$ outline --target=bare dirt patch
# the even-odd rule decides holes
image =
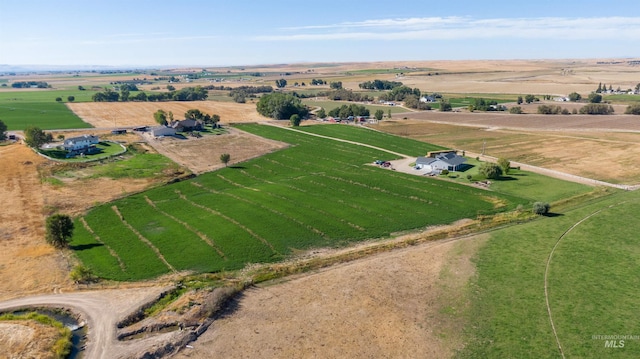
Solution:
[[[210,115],[216,114],[220,115],[221,123],[252,122],[270,120],[257,113],[255,104],[241,104],[233,102],[199,101],[181,102],[118,102],[110,103],[100,102],[68,103],[67,106],[84,121],[98,128],[107,128],[148,125],[157,125],[152,115],[159,109],[173,113],[175,119],[183,119],[186,112],[190,109],[198,109]]]
[[[408,357],[451,357],[456,349],[462,347],[461,336],[451,330],[459,330],[462,326],[461,318],[466,301],[460,298],[458,303],[444,300],[460,297],[460,292],[474,272],[470,259],[481,237],[462,240],[459,247],[454,241],[435,242],[382,254],[330,268],[283,283],[249,290],[240,299],[235,313],[214,323],[207,332],[192,344],[195,349],[184,349],[177,358],[209,358],[214,357],[237,358],[255,357],[268,358],[344,357],[353,358]],[[457,306],[452,315],[450,306]]]
[[[220,160],[220,154],[227,153],[231,156],[230,165],[241,162],[288,146],[283,143],[262,138],[227,126],[228,133],[219,135],[205,135],[199,138],[191,138],[181,139],[170,137],[155,139],[147,134],[144,136],[152,147],[160,153],[197,174],[214,170],[225,166]]]

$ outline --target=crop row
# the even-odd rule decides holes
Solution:
[[[297,250],[340,245],[363,239],[385,237],[395,232],[452,222],[458,219],[496,211],[493,202],[501,201],[512,207],[518,199],[448,182],[398,173],[366,165],[387,152],[268,126],[242,126],[261,135],[294,144],[287,149],[245,162],[241,167],[231,167],[205,174],[193,179],[153,189],[94,209],[84,217],[94,234],[77,231],[72,243],[81,259],[92,266],[101,276],[117,279],[137,279],[156,276],[174,270],[205,272],[238,269],[248,263],[277,261]],[[124,264],[118,268],[118,260]]]

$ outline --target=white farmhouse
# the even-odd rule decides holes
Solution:
[[[67,151],[80,151],[88,149],[90,147],[95,145],[99,143],[99,137],[92,135],[85,135],[77,137],[69,138],[64,141],[63,146]]]
[[[449,151],[447,152],[436,152],[427,157],[418,157],[416,161],[416,168],[430,172],[439,172],[443,170],[454,171],[458,171],[463,168],[464,163],[466,162],[466,158],[458,155],[453,151]]]

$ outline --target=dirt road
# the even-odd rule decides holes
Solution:
[[[145,288],[106,290],[35,296],[0,302],[0,312],[27,306],[40,306],[68,308],[81,315],[88,326],[88,341],[84,357],[88,359],[109,359],[126,357],[131,353],[145,348],[152,344],[147,341],[143,343],[131,342],[123,343],[116,341],[116,323],[130,313],[138,308],[144,303],[150,301],[161,293],[164,288],[158,287],[149,287]],[[0,343],[0,351],[2,351],[2,343]]]

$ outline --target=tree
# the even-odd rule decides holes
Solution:
[[[220,160],[225,164],[225,168],[231,159],[230,154],[226,153],[224,153],[220,155]]]
[[[175,91],[176,88],[172,85],[167,85],[166,88],[168,91]]]
[[[79,85],[78,88],[79,91],[84,91],[85,89],[83,86]]]
[[[341,80],[336,82],[331,82],[330,84],[330,88],[333,89],[343,89]]]
[[[519,105],[523,103],[523,99],[522,96],[518,96],[517,99],[517,104]]]
[[[214,127],[215,128],[220,121],[220,116],[217,114],[213,114],[211,117],[211,121]]]
[[[161,125],[167,125],[167,114],[164,110],[160,109],[156,111],[153,116],[154,116],[155,121]]]
[[[581,95],[576,92],[573,92],[569,94],[568,97],[570,101],[575,102],[580,101],[582,99]]]
[[[2,121],[0,119],[0,141],[2,141],[6,140],[7,135],[6,134],[7,128],[6,124]]]
[[[46,223],[46,238],[47,242],[57,248],[63,248],[67,246],[72,236],[74,227],[73,221],[68,215],[60,214],[55,214],[47,218]]]
[[[325,109],[321,107],[316,113],[316,116],[319,118],[326,118],[326,113]]]
[[[287,83],[288,82],[284,79],[277,79],[279,80],[275,80],[276,85],[278,88],[282,88],[286,87]]]
[[[55,100],[57,102],[62,102],[62,98],[60,97],[56,97]]]
[[[497,164],[488,162],[484,162],[480,165],[479,169],[479,173],[485,176],[486,178],[491,179],[499,179],[502,174],[502,169]]]
[[[598,94],[602,92],[602,83],[599,83],[597,90],[596,88],[596,93],[598,93]]]
[[[299,115],[295,114],[290,117],[290,122],[291,126],[297,127],[300,125],[301,119]]]
[[[445,112],[451,111],[452,109],[452,105],[447,101],[443,99],[443,100],[440,101],[440,111]]]
[[[120,100],[123,102],[127,102],[129,101],[130,91],[128,88],[123,87],[121,90],[120,96]]]
[[[274,118],[275,120],[288,119],[294,114],[297,114],[303,118],[307,115],[308,111],[299,98],[292,95],[278,92],[267,94],[261,97],[257,104],[257,112],[266,117]]]
[[[38,127],[32,126],[28,126],[24,131],[26,144],[29,146],[37,149],[44,144],[53,140],[51,133],[46,133]]]
[[[521,107],[519,106],[514,106],[509,109],[509,113],[514,114],[522,114],[523,112]]]
[[[601,115],[608,115],[614,113],[614,109],[611,105],[603,104],[598,104],[590,103],[580,108],[579,112],[580,114]]]
[[[533,205],[533,213],[539,215],[544,215],[548,213],[550,209],[550,207],[549,203],[543,202],[535,202]]]
[[[600,103],[602,100],[602,95],[601,95],[597,93],[592,93],[588,95],[588,101],[591,103]]]
[[[201,120],[204,118],[205,114],[203,113],[198,109],[189,109],[184,115],[185,119],[200,120]]]
[[[75,97],[71,95],[67,97],[68,102],[73,102],[75,101]]]
[[[510,161],[505,158],[499,158],[497,162],[501,169],[504,174],[508,174],[511,166]]]
[[[374,113],[374,117],[375,117],[377,121],[381,121],[383,119],[384,115],[384,111],[380,109],[379,109]]]
[[[528,104],[533,103],[531,102],[537,101],[536,97],[533,95],[530,94],[525,96],[525,102]]]

